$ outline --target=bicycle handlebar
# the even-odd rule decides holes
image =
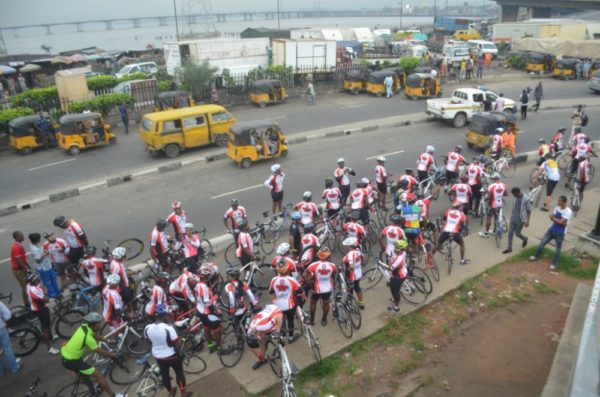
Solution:
[[[8,304],[12,303],[13,294],[12,292],[6,295],[0,295],[0,300],[2,300],[6,299]]]

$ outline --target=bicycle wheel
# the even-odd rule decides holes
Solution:
[[[40,333],[36,330],[27,326],[26,328],[23,328],[10,331],[9,335],[10,337],[13,349],[14,355],[18,357],[22,357],[26,356],[30,354],[37,349],[41,339]]]
[[[506,178],[510,178],[513,177],[516,173],[516,162],[507,160],[502,167],[500,171],[501,175]]]
[[[141,356],[147,354],[151,350],[152,346],[149,340],[143,337],[139,337],[131,332],[129,332],[128,337],[126,343],[126,348],[132,355],[137,356]]]
[[[361,282],[363,290],[368,290],[376,286],[380,282],[383,277],[383,275],[376,265],[365,272],[365,273],[361,279],[362,283]]]
[[[207,239],[201,239],[200,242],[200,248],[204,254],[205,257],[208,258],[212,257],[214,254],[212,243]]]
[[[265,255],[271,255],[275,248],[275,246],[276,240],[268,241],[267,241],[265,237],[263,237],[259,244],[261,249]]]
[[[560,155],[557,162],[559,167],[561,170],[565,170],[567,168],[571,161],[571,157],[570,154],[564,153]]]
[[[322,359],[319,342],[312,327],[308,326],[310,327],[307,327],[307,334],[308,342],[312,351],[314,357],[316,362],[320,362]]]
[[[379,238],[379,234],[380,232],[379,228],[377,224],[374,220],[370,220],[368,225],[366,229],[367,229],[367,236],[370,241],[370,242],[374,244],[378,242]]]
[[[424,270],[418,267],[413,267],[412,272],[412,276],[413,278],[417,278],[419,280],[419,284],[416,285],[418,289],[421,285],[422,285],[424,289],[423,292],[427,295],[431,294],[433,289],[433,287],[432,283],[430,279]]]
[[[426,301],[427,295],[425,292],[425,287],[422,282],[417,278],[412,277],[408,276],[404,281],[400,290],[401,295],[404,300],[413,305],[419,305]]]
[[[353,295],[348,295],[345,305],[348,311],[349,315],[352,325],[356,330],[360,329],[362,323],[361,312],[360,307],[359,309],[358,303]]]
[[[118,365],[113,363],[110,368],[108,375],[111,381],[112,382],[118,385],[128,385],[138,380],[145,370],[144,366],[137,366],[135,369],[131,369],[124,365]]]
[[[436,282],[439,282],[440,278],[439,268],[436,261],[434,257],[431,253],[427,252],[425,255],[425,269],[430,272],[433,278]]]
[[[192,354],[186,354],[183,361],[184,368],[184,372],[188,374],[198,374],[206,370],[208,364],[202,358],[199,353],[194,353]]]
[[[157,393],[160,386],[159,379],[150,373],[145,376],[130,384],[130,385],[125,391],[124,395],[127,395],[141,397],[154,397]]]
[[[281,354],[276,344],[272,339],[267,341],[265,357],[267,360],[273,372],[278,378],[282,378],[282,373]]]
[[[452,268],[454,259],[453,257],[453,253],[454,249],[452,247],[451,241],[448,241],[447,246],[446,256],[447,264],[447,271],[449,276],[451,273]]]
[[[69,384],[58,391],[57,396],[80,397],[91,397],[95,396],[95,392],[91,382],[87,382],[82,379],[79,379],[74,382]]]
[[[503,216],[501,220],[500,219],[501,224],[496,226],[495,235],[495,239],[497,247],[499,249],[501,245],[501,241],[504,234],[507,230],[507,223],[505,217]]]
[[[237,264],[238,263],[238,259],[235,252],[237,247],[235,241],[234,241],[227,246],[224,253],[224,258],[227,264],[231,266],[233,266]]]
[[[334,313],[336,321],[339,327],[342,334],[348,339],[352,338],[354,328],[351,321],[350,316],[346,308],[342,304],[336,303],[336,307]]]
[[[570,203],[570,207],[573,212],[573,216],[576,216],[579,209],[580,209],[580,205],[579,194],[575,188],[571,194],[569,201]]]
[[[287,385],[283,388],[281,396],[284,397],[297,397],[298,395],[293,386],[293,385],[289,384],[291,385]]]
[[[70,310],[60,317],[56,322],[54,328],[55,333],[59,336],[64,339],[69,339],[77,329],[82,322],[85,315],[85,313],[79,310]]]
[[[273,278],[273,272],[271,264],[265,263],[261,263],[258,268],[253,274],[251,282],[251,285],[255,288],[263,291],[268,289],[272,278]]]
[[[485,197],[482,197],[479,204],[477,211],[477,214],[480,220],[480,225],[483,226],[484,222],[484,218],[486,217],[486,213],[485,202],[484,204]]]
[[[144,243],[139,239],[135,238],[131,238],[122,241],[116,246],[126,248],[126,255],[124,260],[127,261],[132,260],[138,257],[142,252],[144,247]]]
[[[365,267],[369,264],[372,244],[371,243],[368,239],[365,239],[363,244],[361,247],[361,251],[363,254],[362,266]],[[343,252],[345,251],[340,251]]]
[[[234,327],[233,323],[229,323],[222,333],[222,343],[221,354],[219,355],[219,359],[223,366],[230,368],[235,366],[241,359],[244,353],[245,341],[243,334],[239,330]]]

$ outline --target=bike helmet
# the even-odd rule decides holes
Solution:
[[[236,208],[238,207],[239,203],[239,202],[237,198],[233,198],[232,200],[231,198],[231,207]]]
[[[347,237],[342,243],[344,246],[349,247],[356,247],[358,244],[358,240],[354,237]]]
[[[416,197],[414,193],[410,192],[409,191],[406,195],[406,201],[408,201],[410,203],[414,203],[416,201]]]
[[[120,283],[121,279],[119,275],[117,274],[111,274],[107,277],[106,281],[108,285],[117,285]]]
[[[181,209],[181,202],[179,201],[173,201],[172,204],[172,208],[175,209]]]
[[[325,187],[327,188],[331,188],[333,185],[333,180],[329,178],[328,177],[325,181]]]
[[[47,239],[52,236],[54,236],[54,232],[50,231],[49,231],[45,233],[44,232],[43,237]]]
[[[212,273],[212,272],[208,267],[203,265],[199,268],[198,273],[200,277],[205,279],[209,277]]]
[[[281,168],[282,167],[278,164],[275,164],[271,166],[271,171],[274,173],[280,170]]]
[[[260,342],[258,338],[255,333],[250,333],[246,335],[246,342],[250,348],[257,348],[260,346]]]
[[[495,180],[500,179],[500,174],[498,172],[495,172],[491,175],[491,179]]]
[[[341,157],[337,159],[337,162],[338,164],[343,163],[345,162],[344,158],[341,158]]]
[[[116,259],[122,259],[125,257],[126,253],[126,249],[123,247],[117,247],[113,249],[112,253],[112,257]]]
[[[165,316],[169,314],[168,307],[168,306],[164,304],[160,304],[156,306],[156,309],[155,314],[159,316]]]
[[[165,229],[167,225],[167,221],[164,219],[158,219],[156,223],[156,228],[160,231],[161,231]]]
[[[301,219],[301,215],[300,212],[296,211],[291,214],[291,219],[295,221],[297,221]]]
[[[331,256],[331,252],[328,247],[322,247],[317,253],[317,257],[321,260],[325,260],[329,258]]]
[[[363,186],[367,186],[370,182],[368,178],[364,177],[362,178],[361,179],[361,183],[365,185]]]
[[[277,262],[277,270],[279,274],[284,275],[287,273],[288,273],[288,265],[287,261],[283,258],[280,258]]]
[[[406,168],[405,171],[406,174],[412,174],[414,172],[412,168]]]
[[[379,162],[385,162],[386,160],[387,159],[383,156],[380,156],[376,158],[376,161]]]
[[[463,149],[464,148],[460,145],[456,145],[455,148],[455,152],[460,153],[461,153],[461,152]]]
[[[303,226],[304,228],[305,233],[309,233],[313,231],[315,225],[312,223],[308,223]]]
[[[304,200],[310,200],[312,197],[312,192],[308,191],[305,191],[302,196]]]
[[[426,152],[429,153],[431,153],[435,152],[435,147],[431,145],[428,145],[426,148]]]
[[[360,214],[359,211],[352,211],[349,216],[350,219],[354,221],[358,220],[360,218]]]
[[[566,128],[560,128],[556,131],[562,133],[566,132]]]
[[[401,223],[402,219],[402,216],[398,214],[395,214],[389,217],[390,221],[395,224]]]
[[[394,247],[395,249],[399,249],[403,250],[407,248],[408,247],[408,243],[407,240],[403,239],[401,239],[396,241],[395,240]]]
[[[277,255],[285,255],[289,254],[291,248],[290,247],[289,243],[284,242],[279,245],[277,249]]]
[[[67,221],[65,217],[61,215],[62,216],[58,216],[54,219],[53,224],[57,227],[62,227]]]
[[[232,267],[230,267],[226,272],[227,276],[234,279],[238,280],[240,276],[240,272],[239,269]]]
[[[540,143],[541,144],[546,142],[545,139],[541,138],[539,140],[538,138],[538,143]]]
[[[27,283],[31,283],[34,282],[39,281],[39,277],[36,273],[30,272],[31,273],[27,273],[26,277],[26,281]]]
[[[170,276],[168,273],[164,272],[159,272],[157,275],[156,280],[157,284],[165,285],[165,284],[169,282],[170,278]]]
[[[500,134],[504,132],[504,129],[501,127],[499,127],[495,129],[495,134]]]
[[[99,313],[95,312],[91,312],[84,316],[83,321],[84,323],[91,324],[98,324],[102,322],[103,320],[102,316]]]
[[[191,223],[186,223],[185,225],[185,229],[192,229],[192,230],[194,229],[194,225]]]
[[[96,254],[97,248],[94,246],[87,246],[85,249],[85,255],[88,256],[92,256]]]
[[[409,185],[409,181],[406,179],[401,179],[398,185],[401,189],[405,190],[407,189]]]

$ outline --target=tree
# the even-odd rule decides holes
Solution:
[[[183,67],[182,79],[185,85],[191,93],[194,99],[197,101],[207,97],[210,90],[212,81],[218,69],[218,68],[210,66],[207,59],[199,65],[193,64],[191,62],[187,62]]]

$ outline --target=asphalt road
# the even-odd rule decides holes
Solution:
[[[116,127],[119,141],[116,145],[98,148],[83,152],[78,157],[72,157],[60,150],[40,151],[26,157],[7,151],[0,154],[0,179],[2,183],[0,194],[0,203],[12,203],[39,196],[71,186],[78,186],[97,179],[113,176],[145,167],[155,166],[170,160],[164,157],[154,158],[149,156],[136,133],[124,135],[121,129]],[[259,109],[250,105],[231,109],[240,121],[261,118],[269,118],[277,120],[287,135],[356,122],[400,115],[425,112],[425,101],[409,101],[400,94],[389,100],[373,97],[365,94],[357,96],[342,93],[333,95],[318,96],[318,106],[308,108],[303,100],[292,100],[286,104]],[[583,102],[592,95],[583,82],[566,82],[549,79],[543,79],[546,99],[573,99],[573,103]],[[538,81],[523,75],[523,80],[514,80],[486,85],[495,92],[504,92],[507,97],[517,99],[522,88],[528,86],[533,87]],[[214,148],[211,147],[184,152],[181,157],[198,155]],[[530,129],[529,123],[540,118],[534,117],[522,125],[525,130]],[[447,85],[444,93],[449,95],[451,91],[457,85]],[[445,133],[457,133],[451,127],[445,126]],[[569,120],[567,116],[559,125],[567,125]],[[469,86],[461,83],[460,87]]]

